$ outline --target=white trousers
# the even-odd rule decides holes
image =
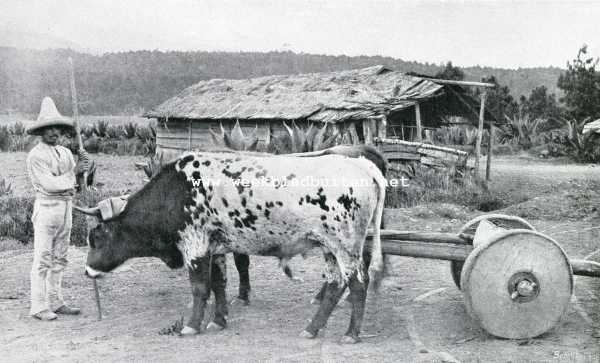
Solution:
[[[64,304],[62,292],[62,278],[64,269],[67,264],[67,254],[70,238],[72,223],[72,201],[53,199],[39,199],[35,201],[32,219],[34,230],[34,256],[31,274],[31,304],[30,315],[46,310],[53,311]]]

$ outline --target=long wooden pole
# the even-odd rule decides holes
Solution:
[[[477,135],[475,159],[475,174],[477,178],[479,175],[479,161],[481,154],[481,145],[483,133],[484,114],[485,106],[486,92],[484,89],[481,95],[479,121],[478,130]]]
[[[71,57],[68,58],[70,69],[70,84],[72,104],[73,115],[73,119],[76,137],[77,138],[78,146],[79,151],[84,151],[83,140],[82,142],[81,131],[78,115],[78,109],[77,94],[75,85],[74,68],[73,61]],[[82,186],[80,186],[82,191],[87,190],[87,182],[88,172],[84,170]]]
[[[70,69],[70,85],[72,105],[74,126],[77,140],[78,144],[79,150],[84,150],[81,135],[81,131],[78,118],[78,106],[76,90],[75,86],[74,69],[73,61],[71,57],[68,58]],[[84,186],[81,187],[84,188]]]
[[[78,144],[78,149],[81,151],[85,151],[82,140],[81,134],[81,130],[78,117],[78,106],[76,89],[75,85],[74,68],[73,61],[71,57],[68,58],[70,70],[70,86],[72,103],[73,117],[75,132]],[[92,278],[98,315],[98,320],[102,320],[102,315],[101,308],[99,291],[97,283],[96,278]],[[84,171],[82,184],[80,187],[82,191],[87,191],[87,182],[88,172]]]
[[[492,150],[494,138],[494,128],[492,123],[490,121],[489,126],[489,139],[487,147],[487,152],[486,173],[486,181],[490,181],[491,168],[492,154]]]

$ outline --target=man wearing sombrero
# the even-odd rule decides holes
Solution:
[[[41,141],[28,153],[27,164],[28,174],[36,194],[32,218],[34,229],[34,256],[31,274],[31,305],[30,314],[37,319],[47,321],[56,319],[58,314],[77,315],[81,310],[65,304],[62,294],[62,276],[67,263],[67,252],[70,241],[72,221],[72,201],[75,191],[75,162],[70,150],[57,144],[60,136],[73,131],[73,120],[60,114],[51,98],[47,97],[42,101],[40,113],[36,121],[27,128],[27,134],[41,136]],[[83,151],[79,153],[80,168],[89,168],[89,156]]]

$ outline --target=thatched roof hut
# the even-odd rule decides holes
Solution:
[[[460,86],[440,83],[435,80],[412,76],[381,66],[374,66],[362,69],[335,72],[291,75],[280,75],[238,80],[216,79],[200,82],[190,87],[148,112],[145,116],[159,119],[159,123],[165,126],[158,131],[157,146],[169,149],[187,149],[211,142],[208,128],[219,129],[219,123],[231,128],[237,119],[245,131],[257,127],[259,139],[268,144],[272,136],[284,131],[283,122],[300,124],[321,123],[331,124],[351,142],[370,142],[374,137],[398,136],[408,140],[421,138],[421,128],[438,127],[446,122],[448,116],[460,116],[477,123],[478,101],[470,97]],[[412,134],[405,134],[404,129],[413,129]]]

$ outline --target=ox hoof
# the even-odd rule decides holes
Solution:
[[[312,298],[310,302],[310,304],[315,305],[319,305],[321,304],[321,300],[314,298]]]
[[[343,344],[355,344],[360,342],[360,338],[346,335],[342,337],[341,342]]]
[[[209,332],[216,332],[220,331],[224,329],[224,327],[212,321],[207,325],[206,330]]]
[[[195,329],[188,326],[184,326],[180,333],[183,336],[188,336],[195,335],[199,333],[198,330]]]
[[[235,306],[249,306],[250,304],[249,300],[245,300],[238,297],[235,298],[231,300],[230,305]]]
[[[314,339],[316,336],[316,334],[313,334],[305,330],[300,333],[300,337],[307,339]]]

